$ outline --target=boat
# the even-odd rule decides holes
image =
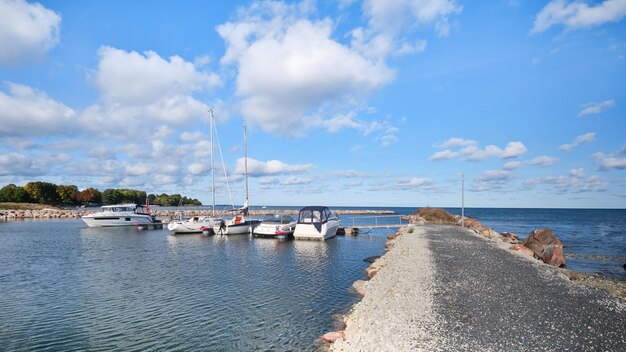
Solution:
[[[248,234],[252,235],[253,231],[261,222],[260,220],[251,218],[249,216],[249,203],[248,180],[247,165],[246,132],[246,127],[244,122],[243,132],[244,130],[244,165],[245,187],[245,201],[242,208],[236,210],[236,214],[231,219],[219,221],[221,222],[213,228],[215,234],[227,235]]]
[[[275,237],[281,239],[285,239],[293,234],[297,221],[289,215],[281,214],[267,214],[261,221],[261,223],[253,230],[253,235],[257,237]]]
[[[129,226],[138,226],[155,224],[159,224],[161,222],[150,214],[149,208],[143,205],[139,205],[132,203],[127,204],[109,205],[102,206],[99,212],[84,215],[80,218],[86,223],[88,227],[106,227]]]
[[[329,208],[324,206],[309,206],[303,208],[299,211],[298,220],[293,235],[295,239],[314,239],[325,240],[335,236],[340,224],[339,218],[331,212]]]
[[[167,225],[168,230],[175,234],[184,234],[201,233],[205,231],[205,228],[213,229],[216,223],[221,220],[211,216],[194,216],[190,218],[185,220],[172,221]]]
[[[209,108],[210,118],[210,148],[211,162],[212,188],[211,186],[212,194],[212,211],[211,216],[194,216],[185,220],[178,220],[170,222],[167,227],[171,232],[173,234],[189,234],[194,233],[213,234],[213,228],[222,221],[215,216],[215,178],[214,155],[214,133],[216,134],[215,120],[213,114],[213,110]]]

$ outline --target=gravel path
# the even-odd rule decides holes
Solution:
[[[489,351],[626,351],[626,304],[603,291],[573,284],[558,270],[507,250],[499,242],[486,240],[465,229],[454,226],[429,225],[416,227],[414,231],[398,238],[393,249],[384,256],[387,265],[369,282],[364,299],[356,305],[349,319],[345,340],[337,342],[330,348],[334,351],[464,351],[468,350]]]

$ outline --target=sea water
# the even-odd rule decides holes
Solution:
[[[362,259],[382,253],[388,231],[353,237],[340,237],[325,241],[280,241],[273,239],[252,239],[245,235],[232,236],[170,235],[167,230],[139,230],[132,228],[88,228],[79,220],[27,220],[0,223],[0,339],[3,350],[119,350],[130,351],[159,350],[199,350],[232,351],[271,350],[279,351],[316,349],[315,339],[333,329],[333,315],[347,312],[357,298],[350,288],[353,282],[364,277],[363,271],[369,264]]]

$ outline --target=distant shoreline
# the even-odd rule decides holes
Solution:
[[[0,219],[29,219],[31,218],[48,219],[79,218],[85,215],[97,212],[100,208],[66,209],[62,209],[55,207],[35,204],[36,207],[29,208],[30,204],[22,208],[0,210]],[[173,210],[154,210],[150,213],[156,217],[165,218],[190,217],[197,216],[212,216],[214,211],[207,209],[196,209],[182,208]],[[338,215],[397,215],[395,211],[387,209],[340,209],[336,210],[330,209]],[[298,209],[277,209],[267,208],[265,209],[254,209],[249,211],[250,215],[263,215],[272,213],[292,215],[298,215]],[[233,214],[234,211],[216,210],[214,214],[217,216],[228,216]]]

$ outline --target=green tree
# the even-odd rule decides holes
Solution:
[[[56,189],[60,202],[67,205],[72,204],[78,204],[79,200],[78,199],[79,192],[77,186],[73,185],[59,185]]]
[[[123,196],[117,189],[106,189],[102,194],[102,202],[105,204],[118,204],[122,202]]]
[[[9,184],[0,189],[0,202],[9,202],[24,203],[31,202],[30,196],[28,192],[22,187],[17,186],[14,184]]]
[[[24,185],[24,189],[28,192],[32,200],[37,203],[44,204],[49,204],[54,205],[59,204],[59,197],[57,193],[57,186],[54,184],[46,182],[37,181],[35,182],[30,182]]]

